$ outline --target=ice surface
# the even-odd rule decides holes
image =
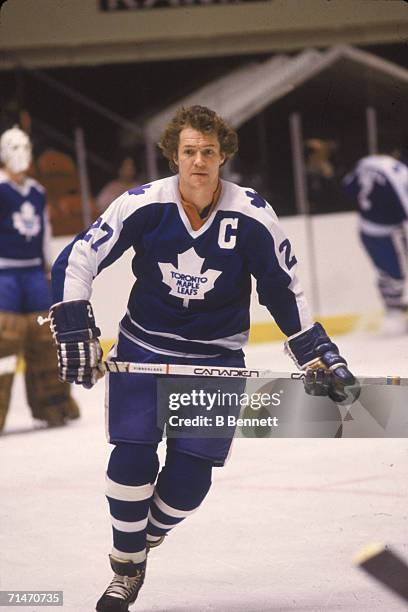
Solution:
[[[351,557],[360,547],[374,541],[386,542],[408,560],[408,447],[406,439],[303,439],[236,439],[230,463],[214,472],[214,485],[199,511],[174,530],[163,545],[150,553],[147,578],[134,609],[142,611],[188,612],[221,611],[226,612],[360,610],[403,611],[407,606],[352,566]],[[103,381],[90,391],[75,387],[75,394],[81,405],[83,418],[62,429],[35,430],[25,402],[21,376],[17,376],[6,431],[0,442],[1,487],[0,522],[0,590],[47,589],[64,591],[64,608],[48,607],[44,609],[90,612],[111,578],[107,555],[110,548],[110,526],[104,498],[104,471],[110,448],[104,437]],[[408,375],[408,338],[383,340],[363,333],[338,337],[337,342],[355,372],[361,375]],[[251,345],[246,352],[248,365],[285,371],[293,369],[279,344]],[[31,606],[25,610],[37,612],[43,608]]]

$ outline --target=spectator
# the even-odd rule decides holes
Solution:
[[[319,213],[332,212],[338,209],[339,195],[339,185],[336,178],[335,168],[331,158],[337,147],[334,141],[313,138],[305,141],[306,162],[305,162],[308,197],[311,213]]]
[[[119,167],[117,178],[107,183],[100,192],[97,197],[97,205],[99,212],[104,212],[111,202],[123,193],[136,186],[138,182],[136,167],[133,158],[127,155],[122,161]]]

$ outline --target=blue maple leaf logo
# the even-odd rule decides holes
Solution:
[[[257,192],[253,191],[254,192],[249,191],[245,191],[246,195],[250,198],[251,202],[251,204],[258,208],[265,208],[267,205],[267,203]]]
[[[138,186],[128,191],[129,194],[134,195],[143,195],[146,191],[147,189],[151,187],[151,184],[143,184],[145,185]]]

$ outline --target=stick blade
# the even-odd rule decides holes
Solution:
[[[408,564],[391,549],[383,544],[370,544],[359,551],[353,559],[354,564],[363,570],[370,576],[399,596],[406,601],[408,601]]]

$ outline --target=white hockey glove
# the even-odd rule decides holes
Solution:
[[[59,374],[61,380],[82,385],[86,388],[91,388],[104,374],[102,362],[102,349],[99,342],[100,330],[96,325],[92,307],[88,300],[74,300],[55,304],[50,308],[49,315],[50,325],[57,347]]]
[[[318,396],[328,396],[336,403],[351,405],[358,397],[360,393],[360,385],[348,368],[346,360],[339,354],[338,348],[331,340],[320,323],[315,323],[312,327],[289,338],[285,343],[285,350],[299,368],[305,371],[304,386],[307,394]]]

